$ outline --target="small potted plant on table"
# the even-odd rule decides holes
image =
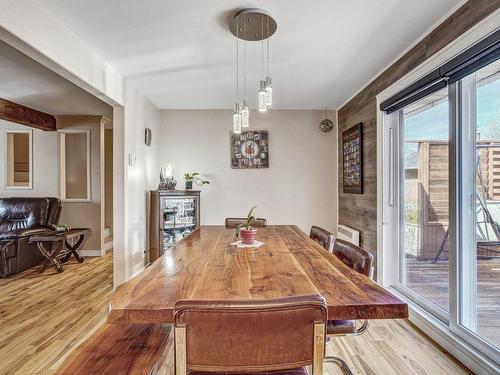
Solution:
[[[257,229],[252,226],[256,218],[253,216],[253,210],[258,206],[253,206],[248,213],[245,224],[240,224],[237,226],[236,233],[237,236],[241,235],[242,243],[246,245],[253,245],[255,241],[256,237]]]
[[[201,178],[199,173],[198,172],[194,172],[192,173],[186,173],[184,174],[185,184],[185,189],[188,190],[192,189],[193,185],[193,181],[196,185],[201,186],[205,184],[209,184],[210,182]]]

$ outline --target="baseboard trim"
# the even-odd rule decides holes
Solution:
[[[78,254],[84,257],[94,257],[103,256],[104,254],[105,253],[101,250],[85,249],[83,250],[77,250]]]
[[[406,302],[409,308],[409,320],[467,368],[475,373],[487,375],[488,374],[495,375],[500,373],[500,368],[497,364],[477,350],[472,346],[456,335],[451,331],[448,326],[441,321],[430,314],[398,292],[391,288],[390,291]]]
[[[108,241],[110,242],[105,242],[104,245],[104,250],[109,250],[113,248],[113,241]]]

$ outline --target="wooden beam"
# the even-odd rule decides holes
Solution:
[[[7,100],[0,98],[0,119],[21,124],[46,131],[55,131],[57,130],[55,117],[49,114],[35,110],[25,106],[11,102]]]

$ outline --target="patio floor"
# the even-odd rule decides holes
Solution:
[[[487,260],[478,258],[477,263],[478,274],[477,283],[477,333],[482,337],[499,347],[500,345],[500,259],[495,259]],[[448,261],[438,261],[435,265],[429,260],[406,259],[407,263],[408,276],[407,285],[411,288],[429,299],[440,306],[444,307],[448,310],[449,299],[448,288]]]

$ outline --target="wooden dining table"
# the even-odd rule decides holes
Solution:
[[[121,324],[140,323],[164,323],[173,322],[174,305],[180,299],[224,300],[245,299],[268,299],[291,296],[321,294],[326,300],[329,320],[385,319],[408,318],[408,305],[367,277],[352,270],[334,255],[330,253],[294,225],[274,225],[258,229],[257,240],[265,244],[257,248],[239,248],[232,244],[235,240],[235,230],[219,226],[202,226],[170,249],[141,273],[118,287],[111,297],[109,305],[108,322]]]

